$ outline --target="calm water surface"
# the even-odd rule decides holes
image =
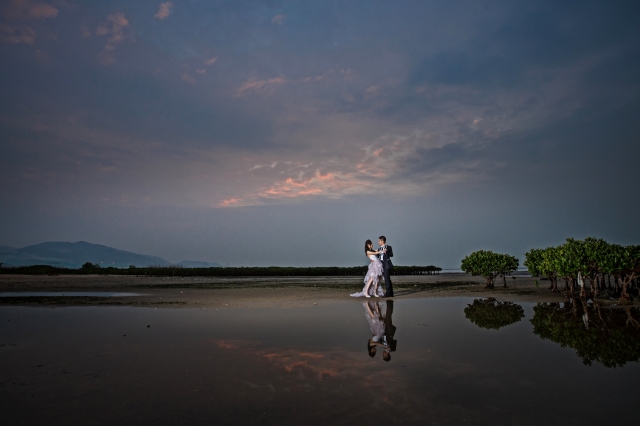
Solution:
[[[114,292],[75,292],[69,291],[71,292],[8,292],[0,293],[0,297],[6,297],[10,298],[17,297],[118,297],[139,296],[143,296],[147,294]]]
[[[367,307],[358,302],[322,307],[279,309],[158,309],[115,307],[76,307],[60,308],[0,307],[0,419],[3,424],[291,424],[404,423],[427,424],[637,424],[637,387],[640,371],[632,340],[616,335],[626,347],[611,349],[630,353],[609,355],[586,366],[576,351],[533,333],[534,304],[523,303],[482,313],[485,308],[470,298],[442,298],[373,302]],[[536,332],[555,336],[556,330],[547,326],[551,310],[563,311],[560,306],[537,312]],[[594,337],[606,328],[574,314],[574,325],[586,321]],[[379,343],[370,343],[375,332],[380,336]],[[604,367],[613,359],[618,368]],[[376,346],[375,356],[370,355],[370,346]]]

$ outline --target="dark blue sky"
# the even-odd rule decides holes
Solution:
[[[385,234],[393,245],[397,264],[433,264],[458,268],[461,257],[478,248],[509,252],[523,259],[524,250],[591,235],[622,243],[639,243],[640,229],[637,225],[640,139],[640,5],[630,1],[482,1],[135,1],[68,1],[6,0],[0,6],[0,180],[0,244],[20,246],[46,241],[89,241],[176,260],[195,259],[243,265],[350,265],[363,263],[363,240]]]

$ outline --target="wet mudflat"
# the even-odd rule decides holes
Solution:
[[[637,362],[637,313],[563,305],[542,305],[481,300],[465,297],[372,301],[364,305],[358,301],[327,306],[239,309],[166,309],[119,307],[0,307],[0,419],[3,424],[302,424],[373,422],[429,424],[637,424],[636,392],[640,366]],[[557,320],[569,325],[555,328]]]
[[[144,296],[146,294],[134,293],[112,292],[77,292],[70,291],[66,292],[8,292],[0,293],[0,298],[11,298],[34,297],[42,298],[45,297],[121,297]]]

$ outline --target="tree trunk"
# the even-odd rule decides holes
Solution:
[[[491,289],[492,287],[492,282],[491,277],[487,277],[486,280],[485,290],[486,289]]]
[[[631,296],[628,292],[627,289],[631,279],[630,277],[624,277],[626,278],[621,278],[620,281],[622,287],[622,291],[621,296],[619,300],[624,301],[630,301],[632,300]]]
[[[573,299],[575,292],[575,285],[574,278],[572,277],[570,277],[568,281],[569,281],[568,297],[570,297],[570,299]]]
[[[552,288],[552,293],[559,293],[559,291],[557,285],[557,277],[552,277],[552,284],[553,290]]]
[[[504,274],[502,275],[503,281],[503,288],[507,288],[506,279],[506,275]]]
[[[591,298],[596,297],[599,295],[599,290],[598,279],[599,279],[598,275],[596,275],[592,277],[590,281],[591,285],[591,295],[593,297]]]
[[[630,301],[632,300],[631,296],[627,291],[627,284],[623,282],[622,285],[622,292],[619,300],[624,301]]]
[[[632,325],[636,327],[636,328],[640,328],[640,322],[634,318],[633,317],[631,313],[631,309],[630,307],[626,307],[625,310],[627,315],[626,326]]]

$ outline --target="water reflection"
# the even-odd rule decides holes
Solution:
[[[368,322],[373,336],[367,341],[367,350],[370,357],[375,357],[379,346],[383,352],[382,356],[383,360],[389,362],[391,359],[391,352],[395,351],[397,346],[397,342],[394,338],[396,332],[396,328],[393,324],[392,319],[394,302],[390,300],[386,300],[386,309],[383,314],[382,303],[374,301],[364,302],[363,305],[365,309],[365,316]]]
[[[631,307],[619,308],[604,308],[597,303],[589,303],[577,298],[566,303],[538,303],[534,308],[534,315],[531,321],[534,333],[540,337],[558,343],[563,347],[570,347],[576,350],[585,365],[590,365],[595,361],[607,367],[615,367],[622,366],[628,362],[637,362],[640,358],[640,309]]]
[[[520,321],[524,316],[524,310],[520,305],[509,302],[500,301],[493,298],[486,299],[476,299],[464,309],[465,317],[480,328],[493,329],[497,330],[504,327]]]
[[[611,410],[610,404],[594,404],[584,396],[584,389],[609,389],[614,382],[618,406],[634,407],[640,364],[628,362],[624,369],[587,368],[569,351],[565,351],[532,333],[533,325],[527,320],[497,332],[470,325],[462,312],[474,299],[452,297],[374,302],[365,306],[352,303],[298,308],[206,309],[156,309],[125,307],[73,307],[58,309],[0,306],[0,399],[3,403],[2,424],[44,424],[51,426],[74,424],[117,425],[168,424],[210,425],[212,421],[223,424],[328,424],[332,423],[475,424],[602,424],[635,425],[638,417],[633,410]],[[563,399],[563,404],[548,404],[549,384]],[[376,357],[370,358],[362,349],[377,336]],[[589,306],[587,322],[590,332],[599,327],[591,318],[599,315]],[[531,318],[535,304],[522,303],[527,319]],[[394,363],[380,360],[387,351]],[[396,338],[402,341],[402,350],[396,353]],[[637,311],[630,310],[630,319],[638,320]],[[579,326],[584,312],[575,311]]]

